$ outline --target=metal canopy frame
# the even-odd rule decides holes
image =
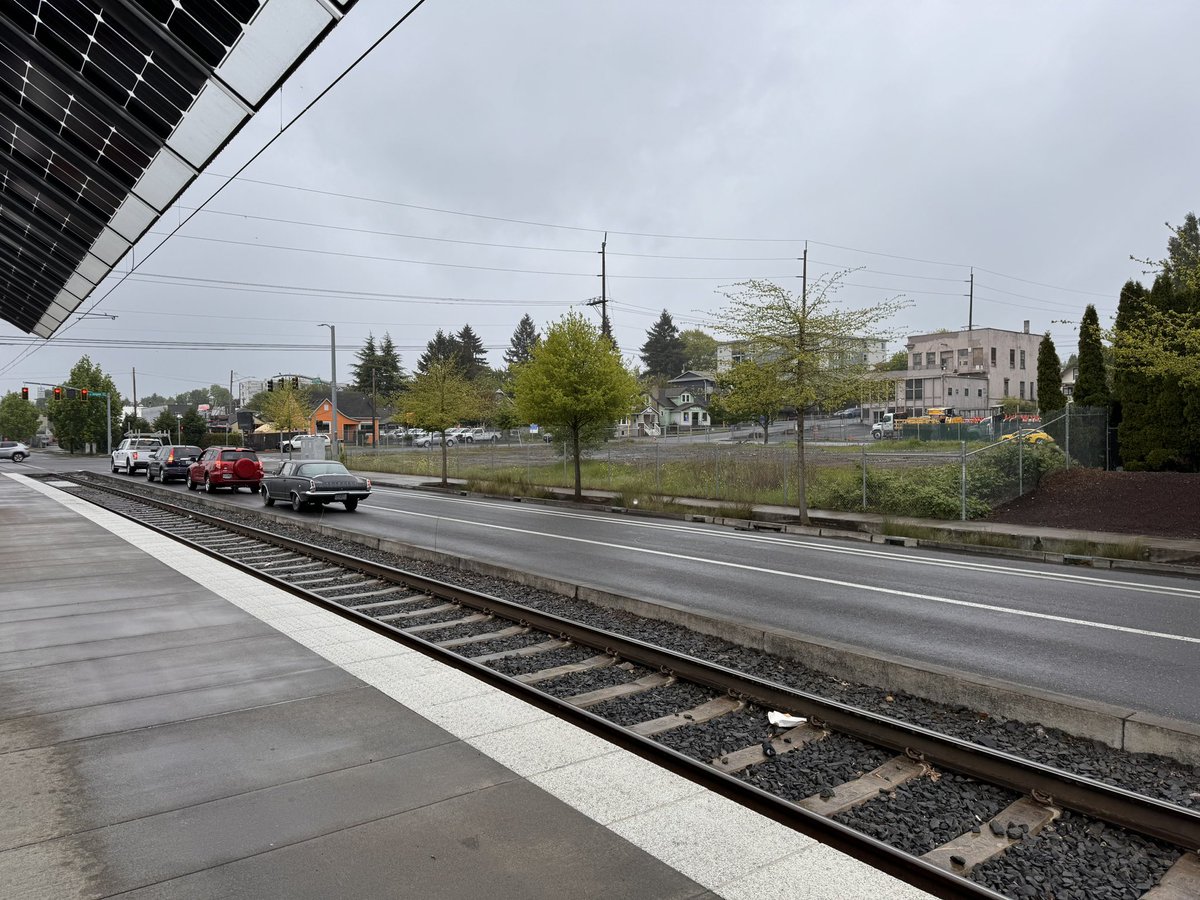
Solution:
[[[357,1],[353,0],[7,0],[0,9],[0,317],[27,333],[49,338]]]

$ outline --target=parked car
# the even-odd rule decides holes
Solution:
[[[190,466],[204,453],[200,447],[192,445],[164,445],[151,455],[147,467],[147,479],[151,482],[157,480],[165,484],[172,480],[185,480]]]
[[[206,492],[212,493],[219,488],[229,488],[232,492],[243,486],[255,493],[259,489],[263,476],[263,467],[254,450],[242,447],[209,447],[188,469],[186,480],[189,490],[196,490],[202,485]]]
[[[1002,435],[1001,441],[1009,441],[1018,439],[1031,444],[1039,444],[1054,443],[1054,439],[1047,433],[1039,429],[1023,429],[1018,432]]]
[[[301,446],[300,439],[307,437],[316,437],[322,440],[326,449],[330,447],[331,442],[328,434],[320,434],[312,435],[305,433],[297,433],[290,438],[285,440],[281,446],[282,452],[288,452],[299,451]]]
[[[462,442],[468,443],[485,442],[490,442],[494,443],[499,442],[501,436],[499,432],[494,431],[481,427],[461,429],[456,439]]]
[[[5,440],[0,442],[0,459],[10,459],[14,462],[22,462],[29,454],[29,449],[27,445],[21,442]]]
[[[426,433],[413,441],[413,446],[420,447],[428,447],[441,445],[444,439],[446,446],[454,446],[456,443],[455,437],[449,435],[443,436],[442,432],[434,432],[432,433]]]
[[[259,490],[265,506],[273,506],[276,501],[290,502],[293,509],[298,512],[309,506],[342,502],[347,511],[355,511],[359,502],[370,495],[371,485],[369,479],[358,477],[349,472],[342,463],[335,461],[285,461],[278,474],[264,477]]]
[[[111,471],[115,473],[122,470],[128,475],[132,475],[139,470],[143,470],[148,467],[150,457],[163,445],[163,441],[158,436],[136,435],[127,435],[112,453],[110,463]]]

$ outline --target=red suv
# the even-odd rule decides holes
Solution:
[[[209,447],[187,471],[186,482],[189,490],[197,490],[202,484],[206,492],[212,493],[218,488],[228,487],[232,492],[244,486],[254,493],[258,492],[263,476],[263,468],[254,451],[248,448],[228,447]]]

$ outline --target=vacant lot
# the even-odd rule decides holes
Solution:
[[[1050,474],[1035,491],[998,509],[991,518],[996,521],[1019,524],[1074,528],[1187,539],[1200,539],[1200,474],[1125,472],[1107,472],[1088,469],[1074,468]]]

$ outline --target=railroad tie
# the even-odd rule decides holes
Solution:
[[[633,695],[671,684],[676,680],[674,676],[656,673],[630,682],[611,686],[584,693],[567,698],[567,702],[581,708],[593,706],[608,700]]]
[[[459,619],[431,623],[405,628],[405,633],[414,634],[436,630],[461,626],[489,620],[494,617],[488,614],[478,613]]]
[[[1160,880],[1159,884],[1142,896],[1141,900],[1193,900],[1200,895],[1200,855],[1196,852],[1189,852],[1182,855]]]
[[[806,723],[792,728],[768,742],[778,756],[802,748],[808,744],[826,737],[829,733]],[[711,761],[714,767],[728,774],[739,772],[751,766],[766,762],[769,758],[762,744],[755,744],[722,756]]]
[[[975,867],[999,855],[1026,836],[1036,835],[1061,814],[1061,810],[1053,806],[1039,803],[1029,797],[1022,797],[996,815],[977,832],[970,831],[924,854],[923,859],[945,870],[964,876]],[[1015,829],[1016,835],[1010,836],[1010,829]]]
[[[444,603],[432,607],[390,614],[377,617],[379,621],[388,622],[417,618],[455,609],[456,605],[452,603]]]
[[[740,710],[745,705],[744,701],[729,697],[718,697],[684,712],[669,714],[658,718],[637,723],[630,727],[631,731],[645,737],[653,736],[688,725],[702,723],[723,715]]]
[[[527,684],[535,684],[556,678],[561,676],[578,672],[608,667],[616,663],[616,658],[608,654],[599,654],[576,663],[566,664],[523,674],[515,677],[517,681]]]
[[[824,791],[799,801],[798,806],[827,817],[832,817],[871,800],[886,790],[891,790],[909,780],[930,771],[928,764],[916,761],[906,756],[897,756],[858,778],[838,786],[831,791]],[[825,797],[826,792],[831,796]]]

